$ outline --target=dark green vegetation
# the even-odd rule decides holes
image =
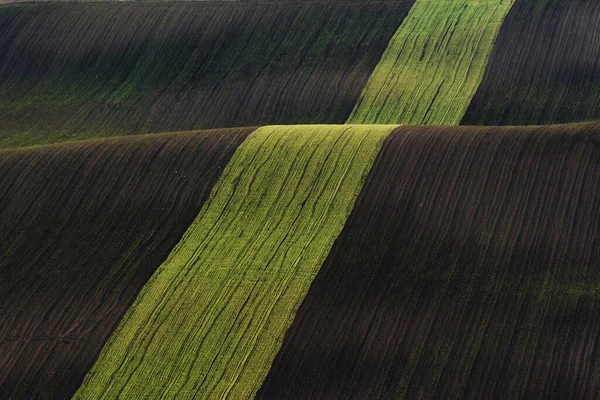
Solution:
[[[386,399],[399,398],[415,399],[478,398],[495,399],[567,398],[600,399],[600,272],[598,265],[600,242],[600,125],[581,125],[526,128],[441,128],[409,127],[396,129],[386,140],[348,220],[297,313],[258,398]]]
[[[0,150],[0,399],[51,399],[68,398],[73,394],[121,318],[148,279],[165,259],[197,214],[234,151],[252,129],[238,129],[185,134],[169,134],[73,143],[19,150]]]
[[[83,399],[146,398],[221,398],[246,399],[254,395],[264,379],[298,307],[342,228],[384,139],[394,126],[311,125],[263,127],[251,134],[234,155],[206,204],[172,253],[145,287],[106,346],[75,397]]]
[[[559,123],[600,119],[600,2],[593,0],[521,0],[516,2],[502,26],[483,80],[461,124],[494,125],[521,125]]]
[[[0,7],[0,146],[16,146],[123,134],[270,124],[317,123],[344,123],[389,41],[413,2],[310,2],[293,4],[276,2],[109,4],[34,4]]]

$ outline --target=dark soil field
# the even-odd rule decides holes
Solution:
[[[600,397],[600,296],[598,261],[600,246],[600,128],[599,124],[526,128],[444,128],[404,127],[389,135],[348,220],[298,312],[257,398],[389,399],[504,398],[569,398],[592,399]]]
[[[0,324],[0,399],[68,399],[75,391],[123,315],[145,283],[167,256],[196,216],[235,149],[253,129],[207,131],[202,133],[154,135],[40,147],[35,149],[0,151],[0,299],[2,318]]]
[[[249,2],[90,4],[60,3],[0,7],[0,147],[127,134],[274,124],[323,123],[344,123],[387,45],[412,4],[413,0],[398,2],[307,2],[295,4],[276,2]]]
[[[482,83],[474,97],[462,121],[463,125],[528,125],[587,121],[600,119],[600,2],[593,0],[518,0],[502,25]]]

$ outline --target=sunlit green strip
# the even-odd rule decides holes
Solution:
[[[364,89],[347,123],[386,123],[440,125],[458,125],[483,77],[484,71],[500,27],[515,0],[417,0],[406,18],[392,39]]]
[[[300,304],[347,218],[384,139],[395,126],[263,126],[251,134],[235,153],[205,205],[180,242],[145,287],[109,341],[75,397],[88,399],[171,398],[249,398],[257,391],[265,377]]]

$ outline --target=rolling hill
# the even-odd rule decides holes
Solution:
[[[153,3],[31,4],[0,7],[0,146],[7,147],[130,134],[273,124],[344,123],[392,36],[410,8],[411,1],[370,3],[351,1],[293,3],[263,2]]]
[[[497,41],[483,80],[461,123],[475,125],[533,125],[598,120],[600,116],[600,3],[587,0],[538,0],[534,1],[517,1],[500,29]]]
[[[0,397],[11,399],[179,399],[183,398],[338,399],[502,399],[600,399],[600,121],[598,81],[600,35],[599,6],[592,0],[304,0],[239,1],[39,2],[0,5]]]
[[[132,137],[95,141],[87,141],[35,148],[0,151],[0,301],[2,305],[0,330],[0,398],[67,398],[74,392],[124,313],[194,219],[235,149],[253,129],[234,130]]]

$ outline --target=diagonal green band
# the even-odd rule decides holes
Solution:
[[[312,125],[263,127],[252,133],[238,149],[214,189],[209,199],[178,245],[144,288],[86,378],[75,398],[187,398],[199,394],[208,398],[248,398],[258,390],[267,373],[298,307],[344,224],[385,137],[395,126]]]
[[[462,118],[481,80],[499,29],[515,0],[417,0],[406,18],[392,39],[364,89],[347,123],[384,123],[442,125],[458,125]]]

